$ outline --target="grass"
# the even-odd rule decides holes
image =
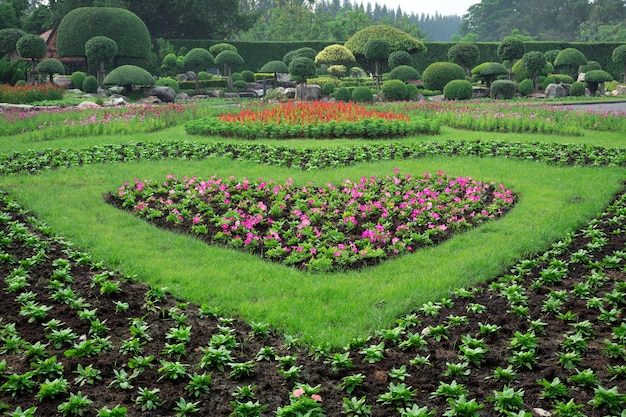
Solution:
[[[168,287],[176,296],[199,303],[206,302],[247,320],[265,321],[287,333],[300,335],[312,343],[343,344],[353,336],[370,334],[393,323],[394,319],[428,300],[437,300],[454,288],[488,280],[505,271],[516,260],[547,249],[549,244],[584,224],[604,207],[621,188],[625,170],[619,168],[554,167],[537,163],[499,159],[439,158],[373,163],[312,173],[214,158],[202,161],[169,161],[115,164],[54,171],[37,176],[1,178],[0,184],[62,235],[124,274],[135,275],[150,284]],[[520,198],[515,208],[504,218],[455,237],[443,244],[362,271],[331,274],[312,274],[262,261],[255,256],[205,244],[191,237],[164,231],[105,204],[101,196],[133,178],[159,180],[167,175],[230,176],[283,180],[291,176],[298,183],[338,183],[346,178],[357,179],[364,175],[389,175],[394,168],[416,175],[441,169],[452,175],[468,175],[480,180],[500,182],[517,192]],[[216,138],[187,137],[180,126],[150,135],[59,140],[48,143],[18,143],[12,146],[5,140],[0,141],[0,152],[18,149],[58,147],[83,147],[87,144],[120,143],[135,140],[148,141],[177,140],[212,141]],[[407,138],[407,141],[493,139],[517,141],[528,140],[568,143],[602,141],[604,146],[621,146],[617,136],[590,132],[581,138],[550,136],[490,134],[443,129],[439,137]],[[279,141],[288,146],[335,146],[355,141]]]

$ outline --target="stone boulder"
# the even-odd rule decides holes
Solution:
[[[53,83],[59,87],[63,88],[64,89],[68,89],[71,84],[71,80],[69,76],[65,75],[55,75],[53,79]]]
[[[161,102],[170,103],[174,102],[176,98],[176,94],[175,90],[170,87],[166,86],[154,86],[152,87],[145,87],[141,89],[142,93],[143,93],[144,97],[156,96]]]
[[[553,83],[546,86],[545,92],[546,98],[554,98],[567,97],[569,96],[569,92],[571,85],[569,84],[560,83],[558,84]]]
[[[103,105],[109,107],[126,105],[127,103],[124,97],[122,96],[116,95],[112,95]]]
[[[141,104],[146,104],[150,105],[154,104],[158,104],[162,102],[157,96],[151,95],[153,96],[150,96],[144,97],[138,100],[137,102]]]
[[[286,99],[292,99],[296,97],[296,89],[294,88],[283,88],[283,93]],[[280,88],[279,89],[280,91]]]
[[[621,95],[626,95],[626,85],[619,85],[612,91],[612,95],[616,95],[614,96]]]
[[[100,104],[99,106],[97,103],[90,101],[83,101],[76,106],[77,109],[89,109],[100,108]]]
[[[177,77],[177,81],[184,81],[195,80],[197,76],[195,72],[191,71],[187,71],[186,73],[178,75]]]
[[[489,97],[490,93],[490,89],[485,87],[473,87],[473,98],[482,98]]]
[[[296,92],[295,97],[297,99],[309,101],[313,101],[318,100],[322,97],[322,90],[321,86],[313,84],[305,84],[304,89],[301,85],[296,88]]]
[[[176,100],[189,100],[190,98],[190,97],[187,93],[181,92],[176,94]]]

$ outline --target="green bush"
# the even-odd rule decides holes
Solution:
[[[155,80],[149,72],[140,67],[132,65],[124,65],[114,69],[105,77],[104,82],[105,85],[119,85],[125,87],[128,94],[131,90],[131,86],[151,86],[155,84]]]
[[[180,91],[180,87],[179,83],[175,80],[171,78],[160,78],[155,81],[155,85],[158,86],[166,86],[171,88],[176,92],[178,93]]]
[[[388,58],[388,65],[391,70],[399,66],[404,65],[413,66],[413,60],[410,54],[403,50],[391,52]]]
[[[472,85],[469,81],[465,80],[453,80],[444,86],[443,94],[445,98],[449,100],[467,100],[472,98],[473,94],[473,89]]]
[[[205,71],[201,71],[197,74],[198,80],[202,81],[203,80],[208,80],[212,78],[213,76],[213,75]]]
[[[490,97],[494,99],[511,99],[515,97],[516,90],[515,83],[509,80],[497,80],[492,83],[490,90]]]
[[[24,61],[22,60],[16,60],[10,61],[6,56],[0,59],[0,84],[6,84],[15,85],[18,81],[27,79],[26,78],[27,73],[29,65]]]
[[[372,92],[370,88],[365,86],[360,86],[353,89],[351,97],[352,101],[363,103],[364,102],[372,102],[374,97]]]
[[[419,92],[419,91],[416,85],[414,84],[407,84],[407,99],[409,100],[413,100],[417,99]]]
[[[253,72],[249,70],[245,70],[241,72],[241,76],[244,81],[249,82],[253,82],[255,81],[255,77]]]
[[[406,83],[407,82],[420,79],[420,75],[418,71],[414,68],[410,66],[406,65],[399,65],[392,70],[389,74],[388,79],[393,79],[400,80]]]
[[[334,98],[338,101],[342,101],[347,102],[351,100],[351,95],[350,90],[346,87],[339,87],[335,92],[334,94]]]
[[[596,61],[590,60],[585,65],[581,65],[579,68],[579,73],[585,73],[594,70],[598,70],[602,69],[601,64]]]
[[[541,86],[545,89],[550,84],[554,84],[556,83],[556,79],[552,76],[546,76],[541,83]]]
[[[551,74],[551,76],[555,81],[555,83],[560,83],[571,84],[575,81],[574,80],[571,76],[564,74]]]
[[[27,84],[26,80],[18,80],[15,84],[15,86],[22,87],[27,85]]]
[[[449,62],[437,62],[428,66],[423,72],[422,77],[426,88],[432,90],[443,90],[446,84],[453,80],[466,80],[466,75],[464,69],[457,64]]]
[[[223,89],[227,87],[227,77],[213,77],[213,78],[206,80],[199,81],[199,87],[201,90],[218,89]],[[191,90],[195,89],[195,80],[190,80],[188,81],[180,81],[179,84],[180,90]]]
[[[95,76],[89,76],[86,77],[83,83],[82,88],[83,92],[93,94],[93,93],[97,93],[98,87],[98,82]]]
[[[237,72],[233,72],[235,73],[232,73],[232,80],[235,81],[239,81],[243,80],[241,73]]]
[[[394,101],[407,99],[407,85],[403,82],[399,80],[389,80],[382,83],[381,90],[387,100]]]
[[[528,79],[527,79],[520,81],[518,88],[519,91],[523,96],[527,96],[533,92],[533,84],[532,80]]]
[[[237,80],[233,82],[233,88],[234,90],[239,92],[242,91],[246,91],[248,87],[248,83],[246,81],[242,80]]]
[[[76,88],[81,89],[85,80],[86,76],[85,72],[79,71],[75,71],[77,72],[72,73],[70,77],[70,79],[74,88]]]
[[[152,48],[150,34],[144,22],[136,15],[128,10],[110,7],[80,7],[70,11],[60,22],[57,31],[57,48],[60,56],[85,56],[85,43],[95,36],[106,36],[116,42],[118,49],[117,55],[121,58],[134,58],[147,59]]]
[[[324,95],[329,96],[334,93],[334,92],[336,88],[336,84],[333,82],[327,82],[322,85],[322,91]]]
[[[572,83],[569,94],[571,96],[578,97],[587,95],[586,94],[586,85],[585,83],[576,81],[576,82]]]

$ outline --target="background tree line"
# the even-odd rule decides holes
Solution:
[[[551,41],[616,42],[626,41],[626,0],[483,0],[470,7],[464,16],[452,15],[406,13],[399,7],[393,9],[375,2],[351,0],[88,0],[4,0],[0,5],[0,28],[18,28],[30,33],[41,33],[57,25],[68,12],[79,7],[100,6],[125,8],[137,14],[146,24],[153,39],[220,39],[246,41],[322,41],[343,42],[359,30],[374,24],[388,24],[426,41],[466,40],[471,41],[498,41],[512,32],[528,40]]]

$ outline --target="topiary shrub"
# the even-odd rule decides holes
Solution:
[[[329,96],[333,94],[336,88],[336,84],[333,82],[327,82],[322,85],[322,91],[324,95]]]
[[[469,76],[469,69],[475,66],[479,63],[480,53],[480,49],[474,44],[462,42],[454,45],[448,50],[448,60],[461,66],[465,69],[468,76]]]
[[[248,70],[245,70],[241,72],[241,76],[244,81],[249,82],[253,82],[255,81],[254,74],[252,71]]]
[[[570,96],[578,97],[587,95],[586,94],[586,85],[585,83],[576,81],[577,82],[572,83],[569,93]]]
[[[597,61],[589,60],[586,65],[581,65],[579,68],[579,73],[585,73],[594,70],[600,70],[602,69],[601,65]]]
[[[0,29],[0,57],[6,54],[10,55],[17,51],[16,44],[19,39],[27,33],[19,29],[9,28]]]
[[[548,76],[544,78],[543,79],[540,83],[543,89],[548,88],[546,87],[550,84],[554,84],[556,83],[556,79],[552,76]]]
[[[511,99],[515,97],[516,90],[515,83],[509,80],[497,80],[492,83],[490,90],[490,97],[494,99]]]
[[[601,70],[593,70],[585,73],[585,82],[586,82],[591,94],[595,95],[598,88],[605,82],[614,80],[610,74],[605,71]]]
[[[113,70],[105,77],[104,82],[105,85],[117,85],[124,86],[127,93],[132,92],[132,86],[151,86],[155,84],[155,80],[149,72],[142,68],[132,65],[123,65]]]
[[[408,52],[403,50],[391,52],[388,58],[388,64],[389,68],[393,70],[395,68],[404,65],[413,66],[413,60],[411,56]]]
[[[407,87],[405,83],[399,80],[387,80],[381,85],[381,90],[387,100],[394,101],[403,100],[407,99]]]
[[[337,101],[341,101],[348,102],[351,100],[351,94],[348,88],[346,87],[340,87],[334,92],[334,97]]]
[[[337,44],[333,44],[326,47],[316,55],[314,62],[318,65],[323,64],[330,65],[328,66],[337,65],[352,66],[356,61],[353,53],[342,45]]]
[[[40,73],[49,74],[49,81],[53,83],[53,75],[56,73],[61,74],[65,74],[65,68],[63,64],[59,60],[52,58],[47,58],[40,62],[36,66],[36,70]]]
[[[473,90],[472,85],[469,81],[465,80],[453,80],[444,86],[443,93],[445,98],[449,100],[467,100],[472,98],[473,94]]]
[[[327,68],[327,70],[328,74],[332,76],[337,78],[341,78],[345,76],[347,72],[347,67],[343,65],[331,65],[331,66]]]
[[[568,73],[572,78],[576,77],[577,73],[577,69],[581,66],[587,64],[587,58],[582,52],[575,48],[567,48],[559,52],[554,61],[554,68],[563,68],[567,69]]]
[[[86,77],[85,73],[81,71],[77,71],[73,73],[72,73],[70,77],[70,80],[74,88],[81,89],[82,89],[83,84]]]
[[[466,80],[466,75],[464,69],[457,64],[449,62],[437,62],[430,65],[423,71],[422,78],[427,89],[432,90],[443,90],[446,84],[453,80]]]
[[[98,87],[98,81],[96,77],[91,75],[86,77],[83,83],[82,88],[83,92],[92,94],[97,93]]]
[[[406,65],[401,65],[394,68],[389,74],[388,78],[393,79],[400,80],[406,83],[407,82],[420,79],[420,75],[418,71],[414,68],[410,66]]]
[[[177,94],[180,90],[180,88],[179,83],[175,80],[171,78],[161,78],[155,81],[155,86],[166,86],[172,88]]]
[[[407,100],[415,100],[418,98],[419,92],[419,91],[416,85],[412,84],[407,84]]]
[[[527,96],[533,92],[533,84],[531,80],[529,79],[525,79],[520,82],[518,86],[518,90],[523,96]]]
[[[96,36],[105,36],[115,41],[118,48],[117,55],[121,58],[135,58],[146,59],[150,54],[152,46],[149,32],[144,22],[136,15],[128,10],[110,7],[81,7],[72,10],[60,21],[57,31],[57,41],[56,45],[60,56],[85,56],[85,45],[87,41]]]
[[[240,92],[242,91],[246,91],[248,87],[248,83],[244,80],[235,80],[237,81],[233,81],[233,90]]]
[[[574,80],[571,76],[564,74],[551,74],[551,76],[555,81],[557,83],[573,84]]]
[[[213,78],[213,74],[211,74],[205,71],[201,71],[197,74],[198,80],[202,81],[203,80],[208,80],[212,78]]]
[[[352,92],[351,97],[352,101],[363,103],[364,102],[372,102],[374,97],[372,92],[370,88],[363,86],[357,86]]]

